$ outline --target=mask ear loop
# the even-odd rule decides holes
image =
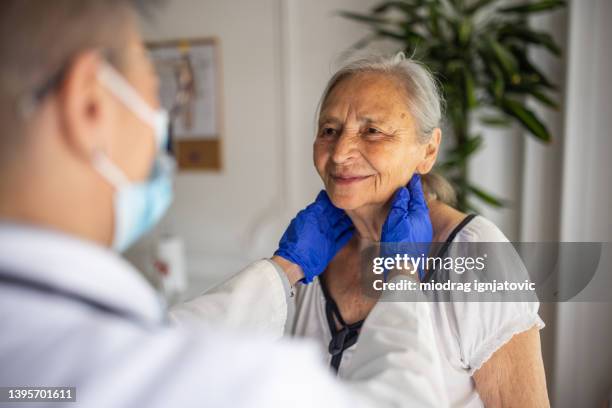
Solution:
[[[98,80],[116,97],[139,118],[150,126],[155,130],[157,125],[158,117],[155,110],[151,108],[125,79],[108,63],[103,61],[97,73]],[[97,149],[97,151],[93,154],[92,161],[94,168],[112,185],[117,189],[131,184],[131,182],[120,168],[110,160],[105,152],[107,149]]]
[[[165,110],[152,108],[125,78],[113,67],[107,63],[103,63],[97,74],[98,80],[103,84],[130,110],[141,120],[153,129],[157,149],[165,149],[166,146],[162,146],[165,142],[165,138],[160,137],[168,132],[169,116]]]
[[[92,164],[97,171],[101,175],[117,190],[131,184],[127,177],[108,157],[103,151],[97,150],[93,155],[92,160]]]
[[[93,166],[102,177],[117,190],[129,184],[129,180],[125,174],[110,159],[108,155],[108,140],[104,139],[98,148],[96,148],[92,155],[91,161]],[[106,77],[101,72],[109,67],[104,62],[98,72],[98,79],[107,89],[112,90],[108,82],[110,81],[103,79]],[[113,91],[110,91],[114,94],[117,94]]]
[[[156,128],[157,116],[155,110],[151,108],[135,90],[132,85],[128,83],[126,79],[107,63],[103,63],[98,71],[97,76],[100,81],[127,107],[142,120],[154,129]]]

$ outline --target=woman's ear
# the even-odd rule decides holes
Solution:
[[[420,174],[426,174],[430,172],[436,161],[440,146],[442,133],[440,128],[435,128],[432,133],[430,140],[426,143],[425,150],[425,155],[422,161],[418,164],[416,168],[416,172]]]

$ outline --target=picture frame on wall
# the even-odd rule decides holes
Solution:
[[[171,120],[170,127],[170,148],[176,159],[179,170],[222,171],[222,127],[221,94],[221,77],[219,41],[213,37],[208,38],[182,39],[149,42],[147,46],[160,81],[159,88],[162,106],[170,107]]]

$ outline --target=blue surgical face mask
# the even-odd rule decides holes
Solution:
[[[106,153],[101,150],[94,153],[93,164],[96,169],[115,189],[114,198],[114,234],[112,246],[115,250],[122,252],[158,223],[171,204],[173,197],[172,180],[175,166],[172,158],[165,153],[165,147],[168,141],[168,113],[162,109],[153,109],[123,77],[113,68],[107,64],[103,64],[98,73],[98,79],[129,109],[145,123],[149,125],[154,131],[156,141],[157,155],[149,178],[141,182],[132,182],[118,166],[112,162]]]

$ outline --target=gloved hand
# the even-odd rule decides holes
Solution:
[[[433,236],[433,230],[429,213],[422,188],[420,175],[414,174],[406,187],[402,187],[395,193],[390,211],[383,225],[381,235],[381,252],[383,256],[393,256],[398,253],[416,257],[423,255],[427,256]],[[422,279],[424,270],[419,270],[419,274]]]
[[[318,195],[315,201],[299,212],[292,221],[280,240],[278,249],[274,255],[280,256],[300,266],[304,274],[303,283],[310,283],[317,276],[323,272],[329,263],[337,253],[349,240],[353,236],[354,228],[352,222],[343,210],[339,209],[333,205],[324,189]]]

